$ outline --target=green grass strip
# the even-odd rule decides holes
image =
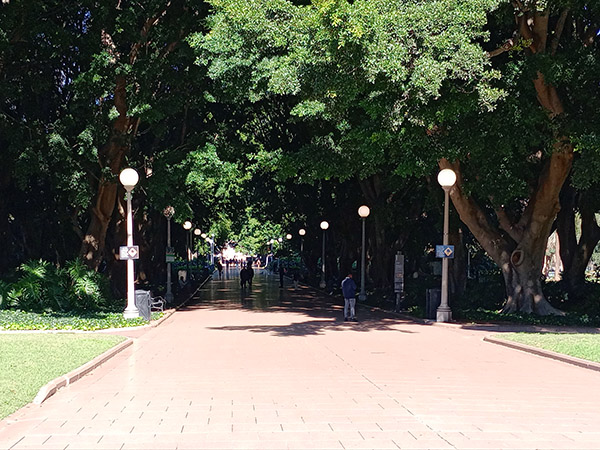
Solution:
[[[74,330],[89,331],[113,328],[118,328],[140,326],[148,324],[142,317],[131,319],[125,319],[121,312],[117,313],[95,312],[82,314],[74,312],[70,313],[57,313],[51,312],[43,313],[39,313],[16,310],[0,310],[0,330]],[[164,315],[162,312],[154,312],[152,315],[152,320],[156,320]]]
[[[563,354],[596,362],[600,362],[600,334],[574,333],[575,334],[565,333],[507,333],[493,336],[499,339],[508,340],[552,351]]]
[[[83,334],[0,334],[0,420],[32,401],[35,397],[40,388],[52,380],[77,368],[126,339],[120,336]]]

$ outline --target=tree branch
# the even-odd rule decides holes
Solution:
[[[554,35],[553,39],[551,43],[551,54],[554,56],[557,50],[559,43],[561,37],[563,32],[565,23],[569,13],[569,8],[567,8],[562,11],[555,28]]]
[[[500,227],[507,232],[512,239],[516,242],[520,242],[523,237],[523,230],[514,225],[512,221],[503,206],[495,209],[496,214],[499,222]]]
[[[150,31],[160,20],[164,16],[171,5],[171,0],[165,6],[165,7],[162,11],[147,19],[142,28],[140,35],[140,40],[132,46],[129,59],[130,64],[133,64],[136,60],[140,50],[146,41]]]
[[[457,180],[455,184],[451,189],[449,194],[462,222],[466,225],[491,258],[500,266],[504,264],[508,263],[510,256],[516,245],[508,240],[499,232],[497,228],[490,223],[486,214],[472,197],[467,197],[462,189],[462,175],[459,162],[451,163],[445,158],[439,161],[439,169],[450,168],[457,174]]]
[[[516,36],[507,40],[502,46],[494,50],[487,52],[487,54],[488,58],[492,58],[499,55],[512,49],[518,41],[519,39],[519,35],[520,34],[516,33]]]

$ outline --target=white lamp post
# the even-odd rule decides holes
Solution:
[[[139,180],[139,175],[133,168],[125,168],[120,174],[119,178],[127,193],[127,247],[133,247],[133,224],[131,198],[132,196],[131,192]],[[123,313],[124,318],[134,318],[139,317],[139,311],[135,304],[134,268],[134,259],[127,259],[127,306]]]
[[[456,174],[450,169],[442,169],[438,175],[438,181],[444,190],[445,195],[444,204],[443,240],[443,244],[444,246],[448,245],[449,209],[449,191],[456,181]],[[441,300],[440,305],[437,309],[436,320],[439,322],[449,322],[452,318],[452,313],[448,303],[448,258],[442,258],[442,271],[441,294]]]
[[[364,205],[358,209],[358,213],[361,219],[362,223],[362,239],[361,262],[361,289],[359,297],[360,302],[366,300],[365,286],[366,261],[365,235],[365,228],[366,218],[370,215],[370,210],[368,206]]]
[[[210,261],[211,265],[214,265],[214,258],[215,242],[214,238],[215,236],[213,232],[211,235],[211,252]]]
[[[196,237],[197,239],[199,235],[200,237],[201,231],[201,230],[197,228],[195,228],[193,233]],[[197,257],[197,256],[196,252],[195,252],[193,244],[193,240],[192,241],[192,254],[194,255],[196,254],[196,259]],[[193,239],[193,237],[191,238]]]
[[[167,247],[169,252],[171,252],[171,220],[175,212],[174,208],[171,206],[169,206],[164,209],[163,213],[167,220]],[[171,262],[167,262],[167,284],[165,298],[167,304],[173,300],[172,288],[171,271]]]
[[[321,280],[319,285],[322,289],[326,287],[326,283],[325,279],[326,275],[325,264],[325,240],[326,236],[325,231],[329,228],[329,224],[327,221],[323,221],[320,223],[320,227],[323,231],[322,248],[322,269]]]
[[[303,253],[303,245],[304,237],[306,233],[306,230],[302,228],[302,229],[298,230],[300,231],[298,232],[301,237],[301,241],[300,250],[301,256]]]
[[[190,256],[191,252],[191,230],[193,225],[192,225],[191,221],[188,220],[184,222],[183,227],[188,233],[187,232],[186,239],[186,245],[187,261],[189,262],[191,258]]]
[[[183,227],[188,233],[186,233],[186,242],[187,264],[187,268],[186,283],[190,278],[191,280],[190,273],[190,267],[189,263],[191,258],[190,256],[191,252],[191,230],[193,226],[191,222],[191,221],[188,220],[184,222]]]

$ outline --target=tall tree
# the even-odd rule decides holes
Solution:
[[[464,189],[465,176],[462,163],[442,160],[440,167],[452,167],[458,174],[457,186],[451,191],[451,197],[461,217],[484,248],[502,270],[507,288],[507,301],[504,307],[505,312],[519,311],[543,314],[559,314],[546,300],[542,291],[540,276],[546,242],[560,207],[559,193],[571,170],[576,147],[585,152],[595,151],[598,142],[584,144],[582,138],[594,129],[580,100],[581,82],[597,91],[597,76],[582,78],[573,84],[575,74],[587,72],[581,66],[597,61],[597,50],[594,40],[599,30],[598,11],[586,2],[565,2],[511,1],[513,23],[517,25],[503,44],[488,53],[491,57],[504,56],[503,69],[506,74],[518,71],[530,79],[533,89],[516,92],[522,104],[538,105],[547,117],[545,128],[548,142],[533,148],[520,162],[538,161],[539,173],[532,181],[528,194],[517,209],[495,202],[497,225],[491,222],[472,194]],[[510,17],[507,10],[499,12],[499,17]],[[531,120],[531,116],[521,116],[521,120]],[[507,30],[502,25],[496,31]],[[506,52],[511,52],[511,58],[506,58]],[[539,122],[530,125],[540,128]]]

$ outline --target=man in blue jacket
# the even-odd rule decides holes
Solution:
[[[346,278],[342,281],[341,285],[342,291],[344,298],[344,321],[352,321],[356,322],[355,313],[355,303],[356,301],[355,296],[356,288],[356,284],[352,278],[352,273],[349,273]]]

